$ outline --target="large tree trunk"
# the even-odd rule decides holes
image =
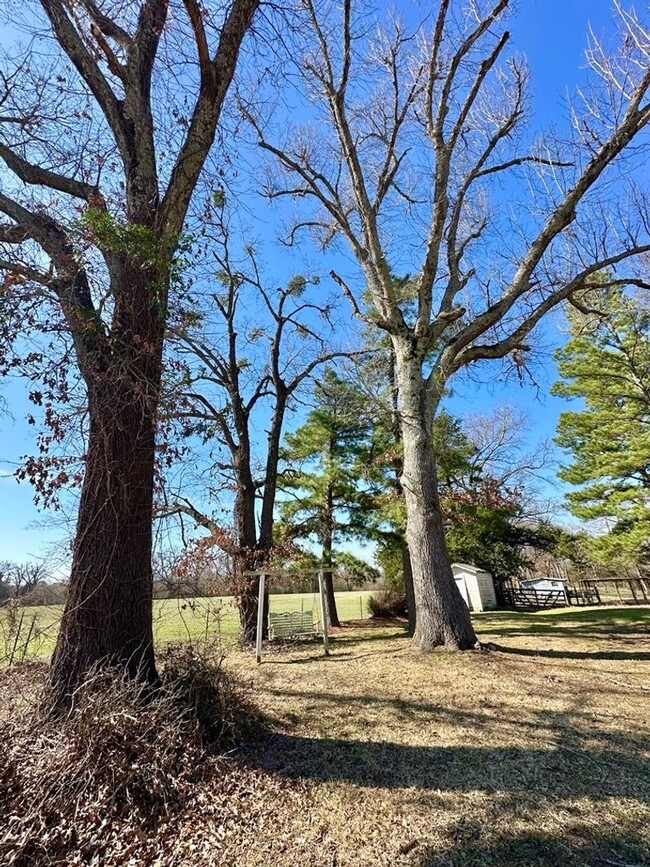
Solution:
[[[259,588],[259,576],[249,577],[242,580],[239,596],[240,639],[243,644],[252,645],[256,643]],[[268,621],[269,599],[270,590],[267,582],[265,587],[263,625],[262,635],[263,639],[268,638]]]
[[[236,66],[240,45],[258,5],[258,0],[234,0],[222,22],[216,50],[209,49],[205,23],[196,3],[186,3],[187,22],[179,25],[198,54],[199,68],[187,95],[193,107],[182,142],[165,157],[166,192],[160,193],[156,155],[165,136],[165,104],[152,109],[151,86],[160,74],[157,53],[161,37],[168,29],[169,2],[146,2],[131,16],[97,10],[94,3],[74,4],[41,0],[40,5],[51,26],[53,46],[81,78],[70,86],[84,106],[90,100],[88,117],[101,126],[102,158],[86,145],[83,133],[69,135],[70,163],[45,170],[66,131],[56,111],[31,140],[28,134],[16,152],[3,145],[2,160],[11,175],[34,190],[23,204],[2,193],[0,207],[21,235],[10,243],[37,245],[41,252],[29,251],[29,261],[43,261],[43,273],[31,272],[59,301],[73,339],[79,368],[89,391],[89,439],[70,578],[70,590],[52,662],[50,693],[55,702],[65,702],[95,664],[117,664],[129,675],[156,683],[152,636],[152,587],[151,552],[155,438],[171,263],[194,191],[213,143],[223,103]],[[86,242],[93,245],[96,253],[88,255],[94,271],[100,253],[110,276],[110,293],[96,306],[83,263]],[[117,174],[109,183],[108,209],[96,169],[108,155],[118,165],[125,186],[120,197]],[[81,225],[65,227],[66,215],[85,220],[83,245],[72,240],[80,235]],[[119,62],[107,44],[118,31]],[[102,68],[107,57],[111,76]],[[93,175],[95,187],[84,182]],[[21,184],[9,184],[18,193]]]
[[[389,385],[391,408],[391,430],[395,446],[395,456],[393,460],[394,478],[394,488],[399,498],[403,497],[402,481],[403,467],[402,426],[399,409],[399,391],[396,368],[397,363],[395,347],[389,343],[389,353],[387,361],[387,374]],[[408,633],[411,637],[415,634],[416,620],[416,606],[410,553],[406,539],[404,537],[401,541],[401,548],[405,594],[408,618]]]
[[[239,611],[240,627],[240,642],[245,645],[254,645],[256,641],[259,591],[259,575],[246,575],[245,572],[258,571],[263,568],[264,552],[253,552],[247,555],[235,556],[235,573],[237,585],[237,599]],[[268,638],[268,620],[270,596],[269,580],[265,583],[262,639]]]
[[[268,448],[264,479],[264,488],[257,541],[253,542],[256,556],[246,558],[247,565],[241,567],[242,572],[248,569],[259,569],[268,561],[273,547],[273,528],[281,434],[286,406],[286,398],[279,387],[276,405],[268,438]],[[254,644],[256,640],[259,587],[259,577],[247,580],[241,578],[239,600],[240,626],[241,641],[246,644]],[[249,493],[242,501],[240,522],[242,528],[239,533],[240,538],[254,540],[256,534],[255,493],[249,459],[248,469]],[[268,638],[268,620],[270,589],[267,581],[265,589],[263,627],[263,638]],[[250,450],[247,426],[244,433]]]
[[[332,566],[334,507],[332,486],[328,484],[326,498],[326,505],[323,524],[322,555],[324,569],[323,573],[329,625],[335,627],[341,627],[338,615],[334,590]]]
[[[259,576],[246,574],[247,572],[254,571],[258,568],[258,561],[254,549],[244,548],[235,556],[236,598],[239,610],[240,628],[240,639],[243,644],[254,644],[256,640],[259,585]],[[264,628],[263,637],[266,637],[267,628]],[[268,586],[264,592],[268,597]],[[263,621],[266,625],[266,616]]]
[[[235,463],[238,480],[238,487],[234,509],[235,530],[237,538],[237,554],[235,558],[235,568],[240,621],[240,638],[243,644],[254,644],[256,640],[259,587],[259,576],[245,574],[264,567],[268,552],[259,550],[257,540],[255,508],[256,504],[255,488],[250,467],[250,446],[247,441],[247,432],[241,455],[236,459]],[[263,626],[263,638],[268,637],[268,620],[269,588],[268,581],[265,588]]]
[[[404,538],[401,544],[405,594],[406,600],[408,619],[408,633],[411,637],[415,634],[416,622],[416,607],[414,586],[413,579],[413,573],[410,554],[407,542]]]
[[[161,373],[162,321],[160,312],[147,301],[147,287],[142,287],[141,305],[131,304],[128,310],[116,310],[116,322],[142,338],[129,347],[115,339],[110,351],[89,358],[78,345],[79,362],[87,383],[90,424],[85,473],[79,508],[68,595],[52,662],[50,682],[54,703],[65,704],[74,689],[82,682],[88,670],[97,665],[118,665],[130,676],[153,684],[157,682],[153,645],[152,624],[153,587],[151,557],[156,419]]]
[[[258,545],[259,550],[266,552],[272,551],[273,543],[274,514],[277,491],[278,469],[280,457],[280,446],[286,410],[286,388],[282,382],[276,382],[276,404],[273,413],[267,441],[267,456],[265,468],[262,501],[259,524]]]
[[[436,465],[431,438],[433,415],[432,403],[427,397],[421,371],[421,361],[409,346],[396,346],[404,456],[404,463],[402,483],[405,499],[407,516],[407,539],[413,575],[413,583],[417,615],[413,644],[416,648],[425,651],[441,648],[452,650],[474,648],[477,644],[468,609],[455,583],[445,546],[443,525],[437,487]]]

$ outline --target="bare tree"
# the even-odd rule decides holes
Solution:
[[[39,0],[31,47],[6,59],[0,82],[0,156],[6,167],[0,198],[0,211],[7,219],[0,229],[0,269],[6,274],[1,295],[8,310],[21,303],[29,318],[39,300],[53,301],[52,316],[62,319],[60,335],[69,335],[74,357],[88,394],[89,433],[70,580],[70,590],[52,663],[51,689],[55,699],[65,700],[88,668],[100,661],[122,665],[130,675],[157,682],[152,637],[151,529],[156,428],[169,293],[174,279],[175,255],[192,196],[213,143],[223,103],[235,69],[240,47],[259,0],[236,0],[229,6],[185,0],[172,10],[168,0],[145,0],[130,4],[74,0]]]
[[[563,139],[535,140],[526,134],[528,72],[522,58],[507,53],[510,37],[504,23],[510,0],[439,0],[430,23],[409,33],[398,19],[374,25],[367,8],[358,11],[352,0],[336,4],[300,0],[305,44],[293,52],[302,82],[302,97],[320,126],[274,132],[272,123],[242,101],[242,109],[255,131],[260,145],[284,171],[272,173],[266,191],[271,198],[290,196],[315,206],[298,224],[313,229],[324,243],[336,235],[345,237],[362,272],[364,296],[349,279],[332,272],[358,316],[388,333],[395,351],[404,452],[403,480],[417,609],[416,648],[473,648],[477,640],[452,576],[444,544],[431,441],[431,423],[449,379],[459,370],[480,360],[510,357],[515,364],[524,364],[528,334],[549,311],[574,295],[596,271],[615,270],[649,250],[647,204],[632,179],[640,164],[641,134],[650,119],[650,36],[634,14],[617,5],[621,39],[619,52],[609,57],[593,36],[588,54],[593,81],[571,110],[572,126]],[[407,286],[394,283],[393,273],[412,275]]]
[[[173,414],[186,437],[200,437],[211,451],[207,478],[199,476],[200,500],[196,503],[191,490],[187,491],[187,472],[177,495],[170,491],[161,513],[186,515],[209,533],[210,540],[232,558],[235,578],[234,591],[238,601],[243,641],[254,641],[257,627],[258,581],[246,574],[267,565],[273,552],[273,532],[281,441],[287,416],[294,407],[300,391],[325,363],[353,354],[335,346],[333,320],[336,299],[323,299],[317,278],[297,274],[280,287],[271,286],[261,273],[253,246],[248,245],[238,254],[238,240],[227,219],[225,197],[219,194],[206,208],[202,241],[209,274],[196,282],[211,286],[202,303],[194,303],[173,329],[172,345],[181,365],[176,384],[171,383]],[[233,523],[212,517],[204,494],[205,490],[220,491],[232,502]],[[259,444],[256,428],[266,430],[266,445]],[[198,301],[200,290],[193,294]]]
[[[14,588],[14,597],[16,598],[29,595],[35,589],[48,580],[49,575],[45,564],[32,561],[27,561],[22,563],[14,563],[11,572],[11,577]]]
[[[488,478],[499,488],[511,490],[521,496],[526,510],[525,517],[533,518],[548,512],[549,505],[543,501],[539,488],[540,483],[547,485],[549,472],[556,464],[553,443],[549,440],[540,441],[531,446],[528,441],[531,430],[530,419],[526,413],[507,403],[500,403],[487,413],[477,412],[465,414],[462,418],[462,432],[472,448],[463,475],[454,481],[458,490],[469,489],[478,481]]]
[[[17,599],[28,596],[41,585],[48,581],[50,576],[45,564],[33,561],[18,562],[2,561],[0,565],[0,599],[9,598]]]
[[[11,570],[14,564],[9,561],[0,561],[0,603],[11,597],[12,591]]]
[[[192,598],[230,594],[232,585],[232,570],[230,558],[220,550],[212,547],[189,545],[183,548],[159,545],[154,545],[153,568],[155,598]]]

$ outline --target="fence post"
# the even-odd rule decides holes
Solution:
[[[258,609],[257,616],[256,650],[256,660],[259,665],[261,663],[262,653],[262,642],[264,615],[265,576],[262,572],[259,577]]]

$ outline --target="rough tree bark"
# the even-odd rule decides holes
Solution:
[[[413,573],[410,553],[407,541],[405,537],[401,542],[402,565],[403,569],[405,593],[408,621],[408,635],[413,637],[415,633],[417,619],[416,608],[416,602]]]
[[[69,592],[50,673],[53,690],[68,695],[90,667],[104,661],[124,668],[129,674],[155,684],[157,680],[153,651],[151,554],[153,486],[156,424],[155,411],[159,372],[155,370],[155,358],[131,358],[134,381],[130,381],[127,371],[111,372],[101,384],[93,376],[88,383],[88,405],[90,424],[84,482],[80,501]],[[139,390],[140,399],[132,400]]]
[[[328,620],[330,625],[334,627],[340,627],[341,625],[338,614],[334,589],[332,565],[333,567],[333,542],[334,520],[334,503],[333,486],[329,484],[326,491],[326,500],[323,514],[322,543],[323,579],[325,588]],[[330,451],[333,452],[333,444],[330,444]]]
[[[239,434],[239,449],[234,462],[237,475],[237,488],[234,507],[234,528],[236,543],[233,552],[233,564],[237,585],[236,589],[240,615],[240,630],[242,642],[247,643],[255,642],[257,628],[258,590],[258,577],[248,575],[264,565],[264,552],[258,551],[256,520],[256,491],[250,464],[251,449],[248,434],[248,423],[240,419],[236,429]],[[265,591],[265,601],[268,608],[268,586]]]
[[[162,144],[159,118],[155,123],[152,84],[156,79],[158,48],[169,27],[169,0],[144,0],[126,13],[121,3],[111,7],[87,1],[39,0],[62,56],[79,76],[69,92],[81,87],[83,112],[39,103],[51,94],[41,80],[29,120],[21,120],[22,100],[13,106],[14,80],[6,77],[3,105],[17,109],[3,128],[0,156],[17,181],[0,194],[0,209],[12,222],[0,229],[3,251],[14,245],[0,262],[0,269],[21,281],[43,285],[56,296],[74,343],[76,359],[87,388],[89,424],[86,462],[70,576],[70,590],[51,667],[50,692],[55,702],[65,703],[93,665],[119,665],[130,675],[156,682],[152,640],[151,530],[156,432],[165,328],[172,264],[189,205],[212,145],[223,102],[233,75],[241,43],[259,0],[234,0],[224,17],[216,47],[210,50],[207,21],[215,10],[200,7],[196,0],[183,0],[186,27],[193,35],[197,68],[193,108],[178,146],[168,154],[170,172],[166,190],[160,190],[157,162]],[[105,148],[98,160],[80,132],[77,157],[67,162],[68,175],[40,167],[42,148],[49,149],[54,164],[70,118],[88,116],[95,111],[96,130]],[[103,286],[103,303],[97,304],[98,285],[91,291],[86,261],[73,241],[81,212],[86,241],[104,262],[107,284]],[[109,158],[122,180],[101,190],[98,169]],[[24,193],[21,183],[37,192],[31,199]],[[68,83],[66,66],[58,81]],[[41,247],[37,255],[24,242]],[[11,290],[12,280],[4,282],[4,291]],[[168,130],[179,129],[172,118]]]
[[[394,347],[391,342],[390,346],[387,369],[387,375],[390,397],[391,423],[391,431],[397,452],[392,465],[395,473],[394,484],[396,494],[400,497],[404,497],[402,482],[404,471],[404,465],[402,435],[402,426],[399,403],[399,391],[396,374],[396,356]],[[408,633],[412,638],[415,634],[417,617],[414,578],[409,547],[406,537],[401,540],[401,549],[404,584],[408,621]]]
[[[421,374],[421,362],[413,352],[410,344],[397,341],[396,354],[402,423],[403,467],[401,485],[405,498],[407,517],[407,541],[411,560],[418,565],[413,571],[413,587],[417,612],[413,641],[415,648],[426,650],[435,647],[453,650],[469,649],[478,645],[467,607],[454,580],[445,545],[444,530],[438,494],[437,473],[429,420],[433,418],[435,410]]]

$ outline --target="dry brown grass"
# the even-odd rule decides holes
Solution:
[[[439,867],[507,867],[511,865],[601,865],[605,867],[650,864],[650,713],[650,609],[582,610],[559,614],[487,615],[477,618],[481,639],[495,646],[491,651],[423,656],[412,651],[400,625],[343,629],[335,636],[330,659],[313,643],[272,653],[256,668],[252,654],[231,653],[227,665],[251,684],[255,700],[273,723],[263,742],[225,761],[208,758],[188,797],[129,848],[129,860],[105,852],[102,860],[58,862],[162,867],[222,865],[304,867]]]

